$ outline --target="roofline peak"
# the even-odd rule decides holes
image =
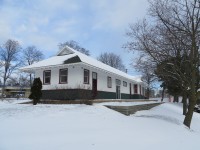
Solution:
[[[64,46],[59,52],[58,50],[58,54],[57,52],[56,56],[60,56],[65,55],[74,54],[76,51],[72,48],[68,46]]]

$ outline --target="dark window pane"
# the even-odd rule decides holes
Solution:
[[[50,72],[48,71],[49,72],[45,72],[45,76],[50,76]]]
[[[116,85],[121,85],[121,80],[117,79],[116,80]]]
[[[61,83],[66,83],[67,81],[67,76],[62,76],[61,79]]]
[[[45,78],[45,83],[50,83],[50,78],[48,77]]]
[[[85,76],[84,78],[84,82],[87,83],[88,81],[88,77]]]
[[[127,87],[127,82],[123,81],[123,86],[126,87]]]
[[[60,73],[60,75],[67,75],[67,70],[65,69],[66,70],[61,70]]]
[[[50,84],[51,72],[52,71],[44,71],[44,84]]]

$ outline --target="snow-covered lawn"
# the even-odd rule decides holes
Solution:
[[[79,105],[47,105],[41,104],[34,106],[30,104],[17,104],[16,101],[10,102],[0,102],[0,150],[81,150],[127,150],[131,149],[140,150],[178,150],[199,149],[200,135],[200,114],[194,113],[191,129],[186,128],[182,123],[183,119],[182,110],[180,104],[166,103],[147,111],[141,111],[131,116],[126,116],[98,104],[93,106]]]

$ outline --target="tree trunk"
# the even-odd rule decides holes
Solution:
[[[2,93],[1,95],[3,99],[4,96],[5,90],[6,81],[6,78],[4,74],[3,82]]]
[[[4,84],[1,90],[1,96],[3,100],[4,95],[5,87]]]
[[[196,103],[194,98],[193,100],[192,96],[189,100],[189,105],[188,110],[185,116],[184,123],[186,126],[190,128],[192,118],[194,110],[194,107]]]
[[[197,100],[197,92],[196,85],[197,79],[199,76],[199,71],[196,67],[197,64],[195,63],[199,61],[198,58],[198,53],[199,55],[197,47],[195,34],[193,34],[192,39],[192,48],[190,54],[190,64],[192,68],[191,73],[191,81],[190,85],[191,87],[189,100],[189,104],[188,111],[185,116],[184,123],[186,126],[190,128],[191,123],[194,110],[195,105]],[[193,30],[194,32],[194,28],[193,26]]]
[[[37,100],[35,99],[33,99],[33,105],[37,105]]]
[[[163,86],[162,95],[161,102],[163,102],[164,97],[164,93],[165,89]]]
[[[177,102],[178,104],[179,101],[178,100],[179,96],[178,95],[174,95],[174,103]]]
[[[195,106],[197,100],[196,93],[196,72],[193,68],[192,72],[192,76],[191,87],[189,100],[189,104],[188,111],[185,116],[184,123],[186,126],[190,128],[191,123],[194,110],[194,106]]]
[[[32,85],[32,75],[30,73],[30,88]]]
[[[147,88],[147,99],[149,99],[150,95],[150,90],[151,89]]]
[[[187,94],[185,93],[183,93],[182,101],[183,105],[183,115],[186,115],[187,111]]]

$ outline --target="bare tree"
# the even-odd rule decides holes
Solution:
[[[30,82],[28,78],[29,78],[27,74],[20,74],[20,75],[18,79],[18,80],[20,87],[23,87],[21,88],[26,87],[30,85]]]
[[[24,60],[24,65],[32,65],[32,64],[41,60],[45,57],[44,56],[42,52],[43,51],[38,50],[35,46],[29,46],[23,50],[23,58],[25,61]],[[30,80],[30,87],[32,83],[32,75],[31,73],[29,74]]]
[[[57,46],[59,46],[59,49],[61,49],[66,46],[68,46],[80,52],[89,56],[90,54],[89,50],[86,49],[80,46],[79,43],[75,42],[77,41],[70,40],[72,41],[66,41],[68,42],[61,43]]]
[[[18,86],[19,85],[18,78],[16,77],[11,77],[7,80],[6,85],[9,86]]]
[[[153,89],[153,85],[157,79],[157,78],[154,72],[155,68],[151,62],[146,58],[142,55],[139,56],[141,57],[135,58],[137,60],[132,62],[134,62],[133,67],[135,69],[142,74],[141,80],[145,83],[146,83],[147,87],[147,90],[146,95],[148,99],[150,95],[150,91]]]
[[[133,50],[137,50],[146,55],[150,58],[152,63],[157,65],[164,61],[174,57],[183,56],[185,55],[189,58],[180,62],[188,64],[187,70],[189,70],[185,75],[176,63],[171,63],[172,68],[173,71],[165,69],[168,73],[163,75],[167,76],[171,76],[172,78],[176,78],[180,85],[184,86],[188,89],[190,89],[189,98],[189,105],[187,113],[184,120],[184,124],[189,127],[190,127],[191,122],[193,114],[194,106],[196,104],[197,96],[197,91],[199,84],[198,77],[199,79],[199,53],[198,49],[200,38],[200,13],[200,0],[151,0],[150,3],[150,8],[149,13],[153,23],[149,24],[145,21],[144,21],[133,26],[130,26],[130,31],[126,34],[134,40],[126,44],[126,48]]]
[[[3,82],[2,95],[4,94],[4,90],[6,83],[7,79],[9,79],[12,74],[21,64],[21,60],[20,60],[18,55],[21,49],[21,47],[19,43],[17,41],[9,39],[9,40],[6,41],[4,45],[0,47],[0,59],[2,66],[3,70],[2,71]]]
[[[29,79],[29,75],[25,73],[21,73],[20,75],[13,77],[11,77],[7,80],[6,85],[12,86],[16,86],[25,87],[29,86],[30,82]]]
[[[163,63],[158,64],[156,69],[155,72],[160,80],[161,78],[162,84],[163,89],[166,88],[167,88],[169,94],[173,95],[174,97],[174,102],[178,102],[178,96],[180,95],[182,96],[183,108],[183,115],[186,115],[187,111],[187,95],[189,95],[190,91],[188,88],[189,87],[189,83],[184,81],[179,78],[179,76],[183,77],[183,75],[186,76],[190,77],[190,68],[188,65],[188,63],[186,63],[188,59],[187,56],[182,57],[178,57],[173,57],[172,58],[162,62]],[[176,73],[177,68],[178,68],[181,73]],[[174,67],[175,65],[176,67]],[[172,74],[173,73],[175,74]]]
[[[109,53],[105,52],[106,53],[103,53],[96,59],[112,67],[120,70],[125,72],[126,70],[124,65],[120,56],[113,53]]]

